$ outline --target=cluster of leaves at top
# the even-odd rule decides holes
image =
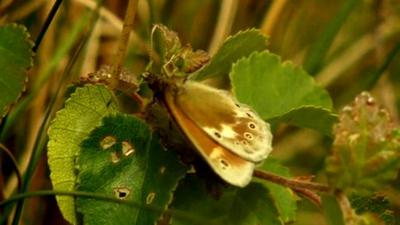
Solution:
[[[255,180],[243,189],[226,186],[220,188],[219,199],[214,198],[207,189],[206,181],[190,171],[189,166],[181,163],[175,149],[166,149],[160,144],[160,140],[146,122],[134,116],[122,113],[114,94],[109,88],[103,85],[86,85],[76,88],[66,101],[63,109],[58,112],[49,130],[48,156],[52,182],[55,190],[73,191],[77,190],[98,193],[137,203],[135,206],[104,201],[92,198],[58,196],[57,200],[64,217],[72,224],[221,224],[282,224],[295,220],[296,210],[296,196],[287,188],[264,181]],[[279,57],[267,51],[267,39],[256,30],[246,30],[228,38],[209,62],[203,65],[208,60],[205,52],[191,50],[190,46],[182,46],[176,34],[159,25],[155,34],[159,39],[154,46],[159,58],[153,61],[149,70],[154,73],[164,71],[200,81],[210,78],[229,81],[232,92],[239,101],[253,107],[262,118],[274,126],[282,122],[315,130],[323,134],[334,136],[333,152],[327,161],[327,178],[332,186],[348,195],[354,208],[352,224],[380,224],[382,220],[389,224],[393,222],[393,217],[388,210],[390,206],[384,198],[375,193],[390,185],[400,167],[399,146],[399,130],[391,124],[387,113],[365,94],[358,97],[351,107],[346,107],[340,115],[339,123],[330,131],[337,118],[332,112],[332,102],[326,91],[315,84],[313,80],[305,71],[288,62],[281,62]],[[19,26],[8,25],[0,27],[0,54],[0,65],[4,68],[0,73],[0,114],[4,116],[23,90],[27,70],[32,63],[31,43],[25,30]],[[290,178],[289,170],[269,157],[260,168]],[[365,202],[371,203],[374,207],[369,207]]]

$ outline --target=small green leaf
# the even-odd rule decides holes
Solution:
[[[139,224],[154,224],[160,217],[163,211],[172,200],[172,191],[176,188],[178,181],[186,174],[186,167],[179,160],[175,152],[168,150],[161,146],[159,138],[153,133],[145,122],[128,115],[118,114],[114,116],[105,117],[101,126],[93,130],[89,138],[82,142],[81,153],[78,158],[79,169],[78,190],[83,191],[101,193],[112,195],[119,199],[130,200],[159,209],[150,211],[143,208],[134,208],[130,206],[85,198],[77,198],[77,209],[83,216],[83,224],[87,225],[96,224]]]
[[[332,225],[345,225],[342,212],[340,206],[337,201],[337,200],[334,196],[322,195],[322,206],[327,224]]]
[[[281,218],[285,223],[290,222],[295,220],[297,207],[296,202],[296,197],[290,189],[274,183],[268,182],[263,182],[270,192],[270,194],[279,212]],[[263,162],[263,164],[260,169],[267,171],[286,177],[290,177],[290,173],[288,168],[280,165],[278,161],[270,157]]]
[[[14,24],[10,24],[8,25],[0,26],[0,69],[1,67],[0,76],[0,120],[7,112],[10,105],[11,104],[17,101],[25,87],[25,83],[27,79],[27,70],[32,66],[33,62],[32,56],[33,54],[32,50],[33,42],[28,38],[31,38],[25,27]]]
[[[108,89],[101,85],[88,85],[88,86],[76,88],[75,92],[71,96],[66,102],[64,108],[58,112],[48,131],[49,138],[48,147],[48,163],[51,171],[50,176],[54,190],[72,191],[75,189],[76,179],[76,168],[75,163],[76,157],[79,153],[81,141],[85,139],[89,134],[91,130],[100,124],[103,117],[109,114],[117,111],[113,95]],[[67,196],[61,196],[56,198],[60,209],[65,219],[72,224],[77,224],[76,220],[74,198]]]
[[[295,66],[291,63],[287,62],[282,63],[279,57],[269,52],[257,52],[246,58],[240,60],[234,64],[230,75],[232,83],[233,91],[239,101],[253,107],[260,115],[264,120],[273,120],[281,122],[292,122],[296,125],[305,127],[321,129],[322,132],[329,130],[334,121],[332,116],[327,116],[326,110],[328,113],[332,108],[332,102],[328,93],[314,82],[313,78],[300,68]],[[323,126],[316,125],[316,120],[325,125]],[[305,120],[302,118],[311,118],[312,116],[314,120],[309,119]]]
[[[251,183],[246,187],[241,189],[232,187],[224,189],[221,197],[217,200],[211,197],[207,192],[204,182],[193,176],[189,176],[185,178],[176,191],[175,195],[175,199],[172,205],[175,209],[186,211],[206,220],[206,224],[211,224],[220,225],[224,224],[237,225],[281,225],[279,218],[278,212],[271,198],[269,197],[268,192],[261,184]],[[171,225],[187,225],[191,224],[186,221],[180,220],[173,216]]]
[[[253,29],[242,31],[234,35],[227,38],[218,51],[212,58],[209,64],[203,67],[202,69],[191,75],[193,79],[198,80],[203,80],[209,78],[220,76],[226,76],[228,75],[232,65],[235,62],[240,58],[249,56],[252,52],[265,50],[267,46],[267,37],[262,34],[259,30]]]

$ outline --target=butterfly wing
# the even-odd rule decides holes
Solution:
[[[228,150],[223,146],[220,145],[211,138],[209,136],[205,131],[198,127],[180,108],[176,103],[175,92],[166,90],[165,95],[165,101],[168,108],[174,119],[187,137],[191,141],[198,151],[215,172],[224,180],[229,183],[236,186],[243,187],[247,185],[250,182],[254,168],[254,163],[245,160]]]
[[[189,118],[193,121],[205,132],[217,142],[234,153],[247,160],[254,162],[259,162],[266,158],[272,149],[271,144],[272,140],[272,136],[269,125],[265,122],[251,109],[247,106],[239,103],[232,98],[228,92],[217,89],[198,82],[191,81],[187,81],[179,87],[179,91],[176,95],[176,104],[185,114]]]

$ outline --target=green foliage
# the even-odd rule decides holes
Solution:
[[[241,58],[249,56],[252,53],[256,51],[262,51],[266,49],[267,45],[267,37],[261,34],[260,30],[253,29],[242,31],[234,35],[227,38],[221,46],[217,52],[212,58],[209,64],[203,67],[203,68],[190,76],[196,80],[203,80],[208,78],[219,77],[228,75],[231,69],[232,64]]]
[[[387,185],[396,178],[400,165],[400,136],[397,128],[394,127],[387,111],[379,106],[371,96],[367,93],[361,93],[355,100],[351,106],[345,106],[340,114],[340,119],[339,123],[335,125],[334,131],[335,137],[332,154],[327,160],[327,171],[330,184],[345,191],[347,194],[352,192],[369,194],[379,190]]]
[[[49,132],[49,162],[52,173],[51,178],[56,190],[75,190],[109,195],[124,200],[131,200],[144,206],[136,207],[94,199],[78,197],[76,201],[70,197],[57,197],[63,215],[72,223],[76,224],[75,210],[80,213],[83,224],[154,224],[161,219],[174,225],[193,224],[281,224],[295,221],[297,210],[297,196],[288,188],[266,181],[254,182],[242,189],[202,180],[194,174],[186,175],[186,170],[172,149],[166,150],[160,143],[159,139],[145,122],[134,117],[117,113],[113,95],[102,86],[86,86],[75,91],[66,103],[65,108],[59,112]],[[275,124],[283,122],[315,130],[329,136],[333,125],[338,118],[332,111],[332,100],[326,91],[315,83],[312,77],[300,68],[286,62],[282,62],[278,56],[264,50],[266,46],[266,38],[256,30],[247,30],[230,37],[208,64],[196,72],[208,60],[208,56],[202,51],[192,51],[191,46],[182,46],[176,33],[159,24],[153,31],[154,44],[161,61],[153,61],[149,69],[157,75],[167,75],[166,79],[177,76],[188,77],[199,80],[224,76],[229,73],[233,91],[239,101],[253,107],[263,119]],[[335,149],[328,161],[328,176],[333,186],[347,192],[351,190],[374,191],[392,179],[400,165],[398,158],[399,136],[387,123],[388,119],[385,113],[373,108],[355,116],[362,119],[355,121],[341,113],[340,123],[335,126]],[[326,221],[332,225],[344,225],[343,216],[338,201],[331,196],[324,196],[322,200]],[[260,168],[290,179],[290,170],[273,159],[267,159]],[[191,214],[185,220],[177,214],[169,215],[169,209]],[[374,133],[374,151],[364,150],[370,144],[369,133]],[[370,210],[386,218],[388,214],[384,211]],[[353,133],[364,136],[359,144],[353,145],[358,139]],[[339,141],[340,137],[352,142]],[[376,120],[379,127],[374,129]]]
[[[395,224],[395,219],[388,199],[383,196],[377,195],[362,196],[360,195],[354,195],[350,197],[351,206],[357,214],[361,216],[364,221],[369,224],[374,224],[376,218],[375,216],[371,216],[368,214],[376,214],[381,220],[385,222],[386,225],[391,225]]]
[[[67,100],[63,109],[58,112],[48,131],[49,138],[48,147],[48,163],[51,171],[50,176],[54,189],[57,190],[71,191],[75,190],[76,180],[76,171],[75,160],[80,151],[80,143],[89,135],[90,131],[101,123],[102,118],[109,114],[117,112],[117,110],[113,95],[108,89],[101,85],[88,85],[88,86],[76,88],[75,92]],[[66,196],[57,197],[58,204],[64,217],[72,224],[76,224],[75,209],[74,198]]]
[[[304,67],[309,73],[313,75],[320,70],[322,65],[324,62],[325,57],[328,53],[329,48],[332,44],[336,35],[349,16],[359,4],[361,0],[349,0],[344,2],[342,7],[338,13],[330,22],[325,28],[321,34],[319,38],[311,47],[304,63]]]
[[[29,38],[31,38],[25,27],[14,24],[0,26],[0,68],[2,68],[0,71],[0,120],[7,112],[11,104],[17,101],[22,92],[25,88],[25,83],[27,80],[27,70],[33,65],[33,59],[32,57],[33,53],[31,49],[33,44]]]
[[[269,182],[263,182],[268,189],[273,200],[279,212],[280,217],[283,222],[287,223],[295,220],[297,207],[296,202],[296,197],[292,191],[288,188],[284,187],[280,185]],[[260,169],[267,171],[289,178],[290,176],[290,172],[288,168],[283,166],[276,160],[270,157],[263,162],[263,164]]]
[[[343,219],[343,214],[341,210],[340,206],[337,200],[334,196],[323,195],[322,198],[322,206],[326,221],[329,225],[345,225],[345,223]]]
[[[205,182],[193,176],[187,176],[176,190],[174,202],[172,204],[173,208],[187,211],[199,217],[207,220],[205,224],[213,224],[218,225],[222,224],[239,225],[281,225],[282,223],[279,219],[279,214],[273,203],[273,201],[268,194],[268,192],[262,185],[255,183],[251,183],[246,187],[242,189],[230,187],[222,189],[222,196],[219,196],[218,200],[212,197],[207,191]],[[172,216],[172,225],[186,225],[191,224]]]
[[[153,27],[152,40],[153,48],[158,55],[153,57],[152,67],[151,68],[152,72],[158,74],[163,73],[167,73],[168,76],[185,76],[185,74],[196,71],[197,70],[209,61],[209,56],[205,51],[199,50],[193,51],[190,45],[182,46],[181,42],[176,32],[170,30],[162,24],[158,24]]]
[[[143,121],[127,115],[118,114],[114,116],[104,117],[102,125],[94,130],[87,139],[82,142],[80,154],[78,160],[79,169],[78,182],[78,190],[113,195],[120,199],[132,200],[141,204],[156,207],[160,210],[151,211],[141,208],[135,208],[125,205],[103,202],[99,200],[84,198],[77,198],[77,209],[83,216],[83,223],[87,225],[96,224],[153,224],[160,218],[162,211],[172,199],[172,191],[176,188],[178,181],[186,174],[186,167],[180,163],[175,152],[168,150],[161,146],[159,139],[156,135],[152,134],[147,124]]]
[[[330,112],[332,109],[332,102],[329,95],[323,88],[316,85],[313,79],[306,72],[290,63],[286,62],[282,63],[279,57],[269,52],[252,53],[248,58],[242,59],[235,63],[230,74],[234,94],[240,102],[245,103],[253,107],[263,119],[275,122],[285,122],[304,127],[318,129],[318,131],[329,134],[332,126],[337,118]]]

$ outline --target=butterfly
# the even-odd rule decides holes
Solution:
[[[162,91],[161,98],[170,114],[182,132],[212,169],[214,172],[226,182],[235,186],[244,187],[250,182],[255,166],[266,158],[272,150],[272,137],[269,124],[262,120],[258,114],[247,105],[239,103],[229,92],[215,88],[199,82],[190,80],[167,81]]]

